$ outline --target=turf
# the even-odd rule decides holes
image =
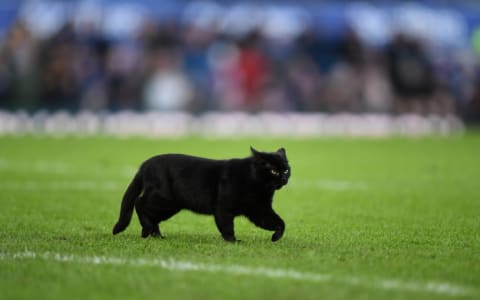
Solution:
[[[0,299],[350,299],[427,299],[480,298],[480,133],[470,133],[461,137],[357,139],[326,138],[322,139],[204,139],[196,137],[173,139],[155,139],[96,137],[0,137]],[[122,194],[140,162],[157,153],[179,152],[215,158],[245,157],[251,144],[261,150],[274,150],[281,146],[286,147],[292,168],[291,183],[275,195],[274,207],[287,223],[285,238],[274,244],[270,240],[271,233],[255,227],[246,220],[239,217],[235,222],[237,237],[243,241],[234,245],[222,241],[211,217],[182,212],[160,226],[167,239],[140,239],[140,227],[136,218],[124,233],[112,237],[111,229],[117,218]],[[50,253],[80,257],[110,257],[132,260],[170,259],[210,265],[277,268],[324,275],[331,279],[318,281],[200,270],[171,270],[156,266],[127,264],[99,264],[36,258],[20,258],[14,256],[27,251],[40,255]],[[467,292],[458,294],[427,289],[430,283],[460,287]],[[391,279],[398,285],[378,284]]]

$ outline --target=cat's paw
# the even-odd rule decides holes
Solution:
[[[151,234],[151,230],[147,229],[143,228],[145,229],[142,229],[141,236],[142,238],[146,238]]]
[[[235,236],[223,236],[223,239],[228,242],[234,243],[240,241],[236,239]]]
[[[284,231],[282,229],[281,231],[277,231],[273,234],[271,239],[273,243],[274,242],[275,242],[279,240],[283,235]]]
[[[161,232],[159,232],[153,231],[151,234],[151,236],[155,238],[159,238],[163,239],[166,237],[162,235]]]

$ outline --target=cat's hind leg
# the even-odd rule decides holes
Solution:
[[[158,225],[153,224],[147,216],[143,213],[141,208],[136,207],[137,215],[138,215],[141,226],[142,226],[141,237],[144,238],[148,237],[149,235],[154,233],[158,227]]]
[[[152,237],[159,237],[163,239],[164,237],[160,231],[159,224],[154,224],[153,227],[153,229],[151,233],[150,233]]]
[[[152,188],[146,188],[142,197],[140,197],[136,203],[135,207],[142,226],[142,233],[141,235],[144,239],[150,235],[154,237],[163,237],[159,227],[159,223],[171,217],[180,211],[180,210],[166,193],[160,189]]]
[[[148,211],[145,206],[145,196],[143,196],[138,198],[135,204],[135,209],[137,213],[140,223],[142,227],[141,235],[142,239],[147,237],[155,231],[157,226],[154,224],[148,214]]]
[[[154,238],[155,237],[165,238],[162,234],[159,227],[159,223],[168,219],[180,211],[180,209],[167,209],[163,210],[163,208],[158,214],[156,221],[157,224],[155,224],[153,230],[151,234]]]

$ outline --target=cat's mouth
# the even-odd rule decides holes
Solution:
[[[274,185],[275,190],[279,190],[280,189],[284,186],[285,186],[287,182],[286,181],[284,182],[278,183]]]

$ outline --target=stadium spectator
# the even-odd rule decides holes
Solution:
[[[388,64],[388,73],[396,98],[395,100],[396,112],[402,113],[406,112],[425,113],[427,104],[434,92],[434,76],[432,64],[426,54],[424,49],[418,40],[401,33],[397,33],[394,37],[386,52]]]
[[[471,99],[468,102],[463,111],[463,115],[466,121],[471,122],[476,124],[480,124],[480,74],[478,74],[478,78],[476,80],[476,84],[473,91]]]
[[[288,13],[288,24],[279,30],[279,16],[286,16],[285,11],[272,10],[273,21],[265,22],[248,10],[237,10],[234,3],[230,14],[223,14],[220,5],[210,5],[205,15],[199,15],[196,9],[190,9],[183,19],[172,17],[156,17],[150,12],[133,19],[128,13],[122,14],[121,22],[109,22],[108,31],[96,17],[91,17],[90,10],[79,12],[73,4],[64,3],[72,6],[70,15],[46,20],[44,30],[31,24],[42,24],[42,19],[29,19],[21,13],[0,38],[0,109],[94,110],[183,110],[199,113],[209,110],[277,111],[376,112],[408,112],[446,114],[457,111],[462,112],[475,106],[472,95],[479,85],[473,74],[479,69],[478,58],[459,51],[438,57],[428,49],[432,41],[425,39],[408,30],[393,36],[385,36],[385,29],[375,35],[375,27],[365,27],[370,35],[361,34],[358,27],[364,23],[347,24],[338,22],[333,25],[316,24],[313,19],[306,21],[302,14],[296,20],[294,14]],[[233,23],[221,18],[226,15],[234,18],[238,13],[243,27],[232,30]],[[124,29],[113,32],[130,32],[123,35],[111,34],[115,24]],[[125,30],[124,20],[136,20],[129,30]],[[377,44],[368,43],[368,36],[374,36]],[[101,16],[101,8],[95,8],[96,13]]]
[[[41,45],[38,70],[39,74],[39,90],[38,97],[40,101],[40,107],[51,110],[66,109],[76,109],[79,95],[79,83],[75,75],[75,66],[77,45],[76,42],[76,34],[71,24],[66,23],[56,34]]]
[[[0,108],[17,109],[21,108],[30,110],[36,107],[35,99],[38,95],[38,86],[37,73],[39,66],[38,44],[31,33],[21,20],[13,23],[7,32],[4,39],[0,44]]]

